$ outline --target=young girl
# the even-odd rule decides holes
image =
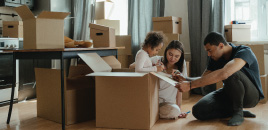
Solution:
[[[159,50],[163,47],[164,36],[163,33],[159,32],[149,32],[146,37],[143,44],[142,49],[137,52],[135,60],[135,71],[138,72],[160,72],[164,70],[164,67],[161,63],[153,65],[150,58],[151,57],[157,54],[158,54]]]
[[[162,61],[165,68],[164,72],[169,76],[171,76],[174,72],[174,70],[179,70],[184,77],[187,77],[187,72],[186,63],[184,57],[184,52],[183,45],[181,42],[177,41],[171,41],[165,50],[164,54],[164,58],[163,56],[155,56],[150,59],[152,63],[153,64],[157,64]],[[166,104],[170,103],[175,104],[179,107],[178,109],[179,113],[181,113],[178,118],[184,118],[188,115],[185,113],[180,111],[182,99],[182,93],[178,91],[175,87],[169,84],[163,80],[160,80],[159,96],[160,116],[163,115],[163,117],[169,117],[166,115],[171,115],[172,117],[172,111],[166,112],[165,109],[160,109],[163,107],[167,106]],[[136,66],[134,62],[133,64],[130,65],[130,68],[134,68]],[[169,109],[170,111],[170,106],[166,108]]]

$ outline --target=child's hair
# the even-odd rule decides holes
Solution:
[[[150,45],[151,49],[152,49],[156,47],[162,43],[164,42],[165,38],[164,34],[161,32],[157,32],[154,31],[150,32],[147,34],[143,44],[142,47],[149,47]]]
[[[166,48],[164,54],[164,58],[163,63],[166,67],[168,62],[166,55],[167,51],[170,49],[175,49],[180,51],[181,52],[181,56],[178,62],[174,64],[179,68],[177,69],[181,72],[183,71],[184,55],[184,47],[183,45],[180,41],[174,40],[173,41],[172,40]]]

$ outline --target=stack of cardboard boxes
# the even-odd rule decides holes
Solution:
[[[90,26],[91,31],[90,34],[91,39],[93,39],[93,46],[96,47],[125,47],[125,49],[119,49],[118,52],[118,60],[120,61],[122,68],[128,68],[130,64],[134,62],[134,60],[131,49],[131,36],[127,35],[120,35],[120,20],[112,20],[110,19],[112,10],[114,7],[114,3],[109,1],[99,1],[101,2],[96,2],[95,13],[95,23],[98,25],[92,24]],[[98,28],[103,28],[102,30],[105,30],[105,26],[106,27],[107,33],[103,32],[105,31],[101,31],[100,30],[96,31],[97,26]],[[109,41],[108,39],[109,36]]]
[[[162,31],[165,35],[167,39],[164,43],[163,47],[162,48],[157,55],[164,56],[164,53],[165,49],[171,41],[176,40],[180,41],[180,34],[182,34],[182,18],[178,17],[170,16],[166,17],[154,17],[152,18],[153,24],[153,31]],[[184,92],[183,95],[183,99],[188,99],[190,95],[190,92]],[[188,76],[190,76],[189,73],[190,75],[189,62],[191,61],[186,61],[187,66]]]

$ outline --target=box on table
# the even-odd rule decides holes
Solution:
[[[68,16],[71,13],[63,12],[52,12],[44,11],[39,14],[36,19],[34,15],[26,5],[24,5],[16,8],[15,9],[23,21],[23,48],[26,49],[49,49],[64,48],[64,18]]]
[[[153,24],[153,30],[156,31],[163,31],[163,33],[177,33],[182,34],[182,18],[178,17],[170,16],[166,16],[168,17],[154,17],[152,18]]]
[[[264,75],[265,73],[265,67],[264,52],[264,45],[262,44],[246,44],[246,46],[249,46],[255,55],[257,59],[259,67],[260,75]]]
[[[93,77],[84,76],[87,73],[93,72],[86,66],[70,66],[69,77],[64,79],[65,106],[65,121],[66,125],[74,124],[92,119],[95,119],[95,81]],[[37,97],[37,116],[43,118],[60,123],[62,122],[61,101],[61,71],[56,69],[35,68],[36,85]]]
[[[166,77],[153,72],[149,73],[120,72],[110,72],[114,70],[112,70],[96,53],[90,53],[86,54],[78,54],[84,61],[94,72],[87,76],[95,76],[96,88],[96,127],[116,128],[137,129],[150,129],[159,118],[158,111],[158,98],[159,78],[164,80],[173,85],[175,85],[176,82]]]
[[[95,11],[95,20],[104,19],[109,19],[111,15],[112,11],[112,9],[114,5],[112,2],[100,1],[102,2],[96,2]]]
[[[267,74],[264,75],[262,75],[260,76],[261,80],[262,89],[264,94],[264,99],[260,100],[260,103],[266,103],[268,99],[267,95],[268,97],[268,80],[267,82],[268,78],[267,80]]]
[[[94,48],[97,47],[116,47],[115,38],[115,30],[112,28],[108,27],[95,24],[91,24],[91,23],[89,24],[90,30],[90,38],[93,39],[93,44]]]
[[[112,20],[103,19],[99,20],[95,20],[95,22],[96,24],[105,26],[110,27],[114,29],[115,29],[115,35],[120,35],[120,20]]]
[[[175,40],[179,41],[180,39],[180,35],[179,34],[165,33],[166,39],[167,39],[164,43],[163,47],[162,48],[159,52],[158,55],[160,56],[164,56],[164,53],[166,48],[169,44],[171,41]]]
[[[3,21],[3,35],[4,37],[19,38],[23,38],[23,22],[21,21]]]
[[[250,31],[251,25],[239,24],[233,24],[231,25],[225,25],[225,37],[227,41],[227,42],[240,41],[250,41],[251,34]]]

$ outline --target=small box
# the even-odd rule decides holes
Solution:
[[[115,29],[115,35],[120,35],[120,20],[112,20],[103,19],[99,20],[95,20],[95,23],[101,25],[109,27]]]
[[[3,21],[3,35],[4,37],[19,38],[23,38],[23,22],[21,21]]]
[[[15,9],[22,19],[23,21],[23,48],[26,49],[49,49],[64,48],[64,18],[68,16],[71,13],[61,12],[52,12],[44,11],[39,14],[36,19],[34,15],[26,5],[25,5],[15,8]]]
[[[263,75],[260,76],[262,88],[264,96],[264,99],[260,100],[260,103],[266,103],[268,99],[267,95],[268,97],[268,80],[267,82],[268,78],[267,80],[267,74]]]
[[[246,44],[246,46],[249,46],[255,55],[256,57],[258,62],[260,75],[264,75],[265,73],[265,67],[264,52],[264,45],[262,44]]]
[[[92,72],[87,66],[76,66],[78,67],[70,66],[69,77],[64,79],[65,89],[64,87],[65,99],[65,121],[66,125],[74,124],[92,119],[95,119],[95,80],[91,77],[86,77],[85,74]],[[56,69],[35,68],[36,85],[37,101],[37,116],[45,119],[60,123],[62,122],[61,103],[61,71]]]
[[[134,61],[133,55],[118,55],[118,60],[121,64],[121,67],[124,68],[129,68],[130,64],[132,64]]]
[[[227,42],[240,41],[250,41],[251,34],[250,31],[251,25],[239,24],[233,24],[231,25],[225,25],[225,37],[227,41]]]
[[[118,51],[118,55],[132,55],[131,44],[131,36],[129,35],[117,35],[116,38],[116,47],[125,47],[125,49],[119,49]]]
[[[170,42],[174,40],[178,40],[179,42],[180,38],[180,35],[178,34],[166,33],[165,35],[167,39],[164,43],[163,47],[162,48],[159,52],[158,55],[160,56],[164,56],[165,49],[169,44]]]
[[[96,47],[116,47],[115,38],[115,30],[112,28],[108,27],[95,24],[89,24],[90,30],[90,38],[93,39],[93,46]]]
[[[95,76],[96,88],[96,127],[116,128],[135,129],[150,129],[159,118],[158,103],[158,98],[159,78],[164,80],[173,85],[175,85],[177,82],[167,77],[158,74],[153,72],[149,73],[122,72],[111,72],[112,70],[97,54],[93,53],[89,53],[85,54],[78,54],[84,61],[94,72],[87,76]]]
[[[177,33],[182,34],[182,18],[178,17],[170,16],[166,17],[154,17],[152,18],[153,24],[153,30],[156,31],[163,31],[163,33]]]
[[[113,10],[114,4],[111,2],[102,1],[100,2],[96,2],[95,11],[95,20],[104,19],[110,19],[111,14],[112,12],[112,8]]]

